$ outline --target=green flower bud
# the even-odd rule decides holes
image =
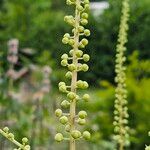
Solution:
[[[84,53],[80,50],[77,50],[76,52],[76,56],[80,58],[83,54]]]
[[[88,20],[86,19],[81,19],[81,24],[83,25],[87,25],[88,24]]]
[[[81,80],[77,81],[77,86],[78,88],[82,88],[83,86],[83,82],[84,81]]]
[[[85,48],[85,44],[84,46],[80,41],[79,48]]]
[[[78,29],[79,32],[84,32],[84,27],[83,26],[79,26]]]
[[[67,54],[63,54],[61,57],[61,59],[68,59],[68,55]]]
[[[60,91],[65,93],[67,90],[67,89],[66,85],[62,85],[58,87],[60,88],[59,89]]]
[[[75,42],[73,39],[70,39],[68,43],[69,43],[69,45],[73,46]]]
[[[72,57],[73,55],[74,50],[70,50],[69,53]]]
[[[64,58],[61,62],[61,65],[65,67],[66,66],[68,65],[68,61],[65,59]]]
[[[70,104],[67,100],[63,100],[65,101],[62,101],[61,105],[63,108],[67,108],[71,105]]]
[[[31,149],[30,145],[26,145],[24,148],[24,150],[30,150]]]
[[[85,10],[89,10],[90,9],[90,5],[88,4],[87,4],[84,6]]]
[[[82,13],[81,17],[84,19],[88,19],[88,14],[86,13]]]
[[[88,131],[84,131],[83,133],[83,137],[85,140],[89,140],[91,137],[91,135]]]
[[[84,71],[84,72],[88,71],[89,68],[87,64],[83,64],[82,67],[82,71]]]
[[[85,125],[86,124],[86,120],[84,119],[79,118],[77,121],[78,124],[81,125]]]
[[[90,98],[89,94],[84,94],[82,98],[85,102],[89,101]]]
[[[90,30],[86,29],[84,31],[85,36],[90,36]]]
[[[68,118],[66,116],[62,116],[59,120],[61,124],[65,125],[68,121]]]
[[[78,11],[83,11],[84,8],[80,5],[77,6]]]
[[[64,138],[62,134],[61,133],[57,133],[55,136],[55,140],[58,142],[61,142]]]
[[[8,136],[9,139],[14,139],[14,135],[11,133],[9,133]]]
[[[84,38],[84,39],[81,40],[81,42],[85,47],[88,43],[88,40]]]
[[[75,139],[77,139],[81,137],[81,132],[77,130],[74,130],[71,132],[71,136]]]
[[[69,39],[70,37],[70,35],[71,34],[67,33],[63,36]]]
[[[66,4],[68,5],[72,5],[73,3],[72,4],[71,0],[66,0]]]
[[[76,68],[76,66],[74,64],[70,64],[69,66],[68,64],[68,68],[70,71],[74,71]]]
[[[64,37],[62,40],[63,45],[64,44],[68,44],[69,40],[67,37]]]
[[[68,71],[65,76],[66,78],[71,79],[72,77],[72,72]]]
[[[72,127],[68,124],[67,126],[66,124],[65,130],[66,132],[70,132],[71,128]]]
[[[85,81],[83,83],[83,89],[85,89],[89,87],[88,83]]]
[[[62,115],[62,110],[61,109],[57,109],[55,112],[56,117],[61,117]]]
[[[90,60],[90,56],[88,54],[84,54],[83,56],[83,60],[86,62],[88,62]]]
[[[8,133],[9,129],[8,127],[4,127],[3,130],[5,133]]]
[[[72,100],[76,98],[76,94],[73,92],[69,92],[67,95],[68,98]]]
[[[66,85],[65,82],[59,82],[58,86]]]
[[[23,143],[27,143],[28,141],[28,140],[25,136],[22,140]]]
[[[78,114],[79,118],[83,119],[87,117],[87,115],[86,111],[80,111]]]

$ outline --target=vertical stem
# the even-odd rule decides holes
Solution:
[[[77,66],[78,62],[77,58],[75,54],[75,53],[78,49],[79,41],[79,34],[78,29],[80,21],[80,13],[77,9],[77,7],[80,3],[80,0],[76,0],[76,4],[75,17],[75,26],[74,39],[75,43],[74,45],[73,60],[73,65],[74,63],[76,67]],[[75,123],[76,107],[76,99],[75,99],[71,102],[70,107],[70,119],[71,131],[75,129]],[[71,85],[71,91],[75,93],[76,93],[76,89],[77,75],[77,71],[75,71],[77,70],[73,71]],[[75,140],[74,138],[70,137],[70,150],[74,150],[76,149]]]

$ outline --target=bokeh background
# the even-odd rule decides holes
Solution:
[[[54,115],[55,108],[58,108],[60,103],[64,97],[58,90],[57,86],[60,81],[64,80],[65,69],[60,66],[60,58],[63,53],[66,53],[70,50],[60,42],[64,34],[71,31],[70,27],[64,23],[63,18],[65,15],[74,13],[72,8],[65,5],[65,0],[0,0],[0,127],[9,126],[18,140],[25,136],[29,137],[32,150],[67,150],[68,146],[67,142],[57,144],[53,139],[56,132],[63,130],[58,121]],[[92,57],[89,63],[90,71],[83,74],[79,74],[79,78],[89,81],[90,87],[88,92],[91,96],[90,102],[86,104],[80,103],[78,109],[84,109],[88,111],[89,119],[85,128],[92,132],[92,139],[88,142],[83,141],[78,144],[78,150],[80,150],[82,145],[82,150],[115,150],[116,144],[113,140],[113,114],[114,92],[115,84],[114,82],[115,50],[121,12],[121,0],[91,1],[91,7],[89,23],[88,27],[91,31],[90,41],[86,51]],[[146,144],[150,144],[150,140],[148,137],[148,132],[150,129],[150,55],[150,0],[131,0],[130,4],[131,8],[129,26],[130,26],[127,46],[128,50],[126,54],[127,58],[127,81],[129,109],[130,119],[129,117],[130,135],[130,145],[126,150],[143,150]],[[19,40],[17,58],[17,62],[13,65],[8,60],[9,50],[8,41],[15,38]],[[7,150],[12,149],[13,145],[0,136],[0,150]]]

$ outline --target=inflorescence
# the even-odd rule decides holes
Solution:
[[[117,141],[120,150],[123,150],[125,145],[130,142],[128,140],[129,137],[128,132],[129,128],[127,124],[128,124],[128,119],[129,115],[128,114],[127,101],[127,97],[126,82],[125,84],[126,78],[126,74],[125,72],[126,68],[124,65],[126,58],[124,55],[124,53],[126,50],[125,44],[127,43],[127,32],[128,28],[129,10],[129,0],[124,0],[123,3],[122,8],[122,12],[121,21],[118,39],[116,59],[116,64],[115,68],[116,76],[115,81],[117,84],[117,85],[115,93],[116,100],[115,98],[115,103],[114,108],[115,106],[114,117],[114,124],[115,128],[114,129],[116,134],[115,136],[115,140]]]
[[[22,143],[20,143],[17,141],[16,141],[13,133],[9,132],[9,128],[7,127],[3,128],[3,129],[4,130],[0,129],[0,134],[1,134],[6,138],[16,145],[18,148],[13,149],[16,150],[30,150],[30,146],[26,143],[28,143],[28,140],[25,136],[22,140]]]
[[[75,140],[82,138],[89,140],[91,135],[88,131],[84,131],[82,134],[78,129],[77,131],[77,124],[80,125],[84,125],[86,124],[86,120],[87,114],[85,110],[79,111],[77,115],[76,112],[76,105],[79,100],[83,100],[83,101],[87,102],[90,98],[88,94],[84,94],[81,98],[77,93],[77,89],[87,89],[89,86],[87,82],[86,81],[78,80],[77,76],[78,72],[82,71],[84,72],[88,71],[89,67],[86,63],[80,63],[79,61],[89,62],[90,57],[88,54],[84,54],[84,53],[81,49],[85,48],[89,41],[85,38],[81,38],[81,36],[85,36],[86,37],[90,36],[90,30],[86,29],[85,28],[84,26],[88,24],[88,15],[87,11],[89,10],[89,0],[67,0],[66,4],[70,5],[74,5],[75,7],[75,16],[70,15],[63,18],[65,22],[73,27],[72,31],[72,35],[68,33],[65,34],[62,40],[62,43],[70,45],[71,49],[68,54],[64,54],[61,56],[62,62],[61,60],[61,65],[68,68],[69,71],[65,74],[66,78],[71,80],[71,85],[66,85],[66,83],[64,82],[60,82],[58,86],[59,86],[59,90],[67,95],[67,99],[62,101],[60,106],[64,109],[66,109],[70,108],[70,109],[69,113],[63,113],[62,109],[58,109],[55,111],[55,115],[59,118],[60,123],[64,125],[65,127],[65,131],[68,133],[69,137],[64,139],[64,135],[61,133],[57,133],[55,137],[56,142],[60,142],[66,139],[70,141],[70,150],[75,150]]]

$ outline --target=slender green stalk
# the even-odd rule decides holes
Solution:
[[[81,97],[77,94],[77,89],[84,89],[88,88],[88,84],[86,81],[78,80],[78,72],[81,71],[87,72],[89,68],[87,64],[82,64],[78,61],[82,61],[82,60],[86,62],[90,59],[89,55],[83,53],[80,49],[84,48],[88,44],[88,40],[86,38],[80,39],[81,36],[87,36],[91,35],[89,30],[84,28],[84,27],[88,22],[88,15],[86,12],[89,8],[89,0],[67,0],[67,4],[70,5],[74,5],[75,7],[75,16],[70,15],[64,17],[65,22],[74,27],[72,31],[73,35],[72,36],[68,33],[65,34],[62,40],[63,43],[66,44],[70,45],[72,48],[69,53],[69,57],[68,54],[63,54],[61,58],[62,58],[61,65],[68,68],[69,71],[66,73],[65,77],[71,80],[71,85],[67,86],[65,82],[60,82],[59,85],[59,90],[67,94],[67,100],[62,101],[61,105],[63,109],[70,108],[69,113],[63,113],[62,109],[57,109],[55,112],[56,116],[59,117],[59,120],[61,124],[65,125],[65,129],[69,136],[70,146],[69,150],[76,150],[76,140],[77,140],[83,137],[84,138],[88,140],[90,138],[90,134],[87,130],[82,133],[77,130],[77,124],[80,125],[84,125],[86,122],[85,118],[87,114],[84,110],[81,111],[76,114],[76,106],[78,101],[81,100],[88,101],[90,95],[86,94],[85,94]],[[67,139],[68,141],[68,138],[64,138],[62,133],[57,133],[55,137],[56,142],[62,142],[60,141]]]
[[[127,32],[128,28],[129,10],[129,0],[123,0],[122,5],[122,14],[121,18],[119,34],[118,39],[116,59],[116,69],[115,67],[116,76],[115,81],[117,84],[115,98],[116,96],[115,104],[115,108],[114,115],[115,113],[114,120],[115,129],[116,134],[115,138],[118,144],[119,148],[119,150],[124,150],[124,148],[129,141],[128,140],[128,130],[129,128],[127,124],[128,124],[128,120],[129,114],[128,116],[127,99],[126,80],[126,74],[125,72],[126,68],[124,64],[126,60],[126,58],[124,55],[124,53],[126,50],[125,44],[127,43]]]

